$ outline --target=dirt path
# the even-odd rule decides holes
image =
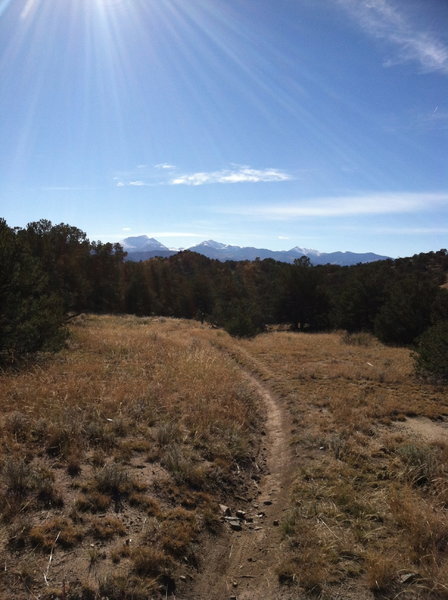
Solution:
[[[246,520],[242,525],[242,531],[235,531],[227,524],[225,534],[209,542],[204,567],[197,580],[192,591],[188,596],[188,600],[225,600],[233,597],[239,600],[269,600],[286,599],[285,590],[280,589],[275,571],[281,549],[281,533],[279,525],[287,507],[292,476],[292,459],[289,441],[289,424],[286,412],[273,394],[249,372],[243,369],[248,380],[254,388],[265,405],[266,415],[264,445],[266,465],[266,473],[258,483],[258,492],[252,501],[245,503],[240,499],[236,499],[237,505],[231,507],[233,516],[236,510],[245,510]]]

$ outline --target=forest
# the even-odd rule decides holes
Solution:
[[[205,321],[239,337],[250,337],[275,324],[289,326],[291,330],[314,332],[342,329],[349,333],[370,332],[387,344],[419,347],[421,368],[443,377],[447,375],[448,315],[448,291],[445,287],[448,269],[448,250],[417,254],[411,257],[345,267],[333,265],[311,266],[308,257],[299,258],[294,264],[281,263],[270,259],[222,263],[187,250],[168,258],[155,258],[139,263],[125,261],[125,253],[119,244],[91,242],[80,229],[63,223],[55,225],[46,220],[29,223],[25,228],[12,228],[1,218],[0,223],[0,364],[13,364],[21,358],[37,352],[56,349],[62,346],[66,337],[66,322],[81,312],[175,317]]]

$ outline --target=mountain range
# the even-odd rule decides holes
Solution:
[[[297,246],[286,251],[276,251],[267,249],[251,247],[244,247],[225,244],[212,240],[208,240],[187,249],[201,254],[209,258],[223,261],[230,260],[238,261],[270,258],[282,262],[292,263],[296,259],[306,255],[313,265],[332,264],[347,266],[359,263],[366,263],[391,258],[370,252],[366,253],[357,253],[346,251],[341,251],[325,253],[316,250]],[[170,249],[154,238],[144,235],[132,237],[128,237],[120,242],[127,254],[127,260],[134,261],[140,261],[155,257],[168,257],[178,253],[182,249]]]

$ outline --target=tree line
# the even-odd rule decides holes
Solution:
[[[344,267],[334,265],[312,266],[306,256],[291,264],[278,262],[273,259],[219,262],[187,250],[167,258],[155,258],[140,262],[125,261],[126,254],[119,244],[91,242],[79,228],[64,224],[54,225],[46,220],[29,223],[25,228],[11,228],[0,218],[0,362],[11,362],[26,354],[60,347],[65,338],[65,322],[71,315],[83,312],[108,313],[127,313],[143,316],[155,315],[199,319],[223,327],[232,335],[250,336],[262,331],[270,324],[287,324],[294,330],[318,331],[340,329],[371,332],[385,343],[411,345],[432,327],[441,331],[448,320],[448,291],[443,288],[448,270],[447,250],[418,254],[412,257]]]

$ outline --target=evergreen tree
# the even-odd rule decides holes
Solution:
[[[0,363],[13,362],[25,355],[39,351],[56,349],[61,346],[66,336],[64,326],[64,315],[62,298],[52,290],[47,276],[38,257],[31,255],[29,248],[17,234],[17,232],[8,227],[4,220],[0,218]]]

